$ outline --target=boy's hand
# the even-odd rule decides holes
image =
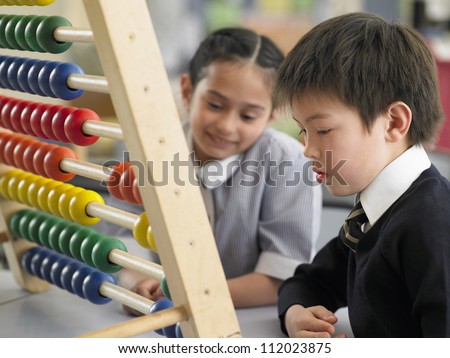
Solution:
[[[285,320],[285,324],[289,337],[296,338],[330,338],[332,337],[341,338],[345,337],[345,334],[341,334],[335,335],[335,329],[334,325],[337,321],[336,317],[333,313],[322,306],[315,306],[306,308],[300,305],[293,305],[286,311]]]
[[[141,281],[136,284],[131,290],[132,291],[140,295],[153,301],[156,301],[161,298],[165,297],[160,286],[160,281],[148,278]],[[131,308],[123,304],[124,311],[131,315],[140,316],[144,314]]]

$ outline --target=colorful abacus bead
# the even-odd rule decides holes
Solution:
[[[162,298],[153,303],[151,307],[150,308],[149,313],[153,313],[166,309],[174,307],[172,301],[166,298]],[[168,338],[175,338],[176,336],[175,329],[175,325],[172,325],[155,331],[157,334],[165,336]]]
[[[84,133],[82,127],[84,123],[88,120],[92,120],[99,121],[101,120],[97,113],[89,109],[83,108],[79,108],[69,113],[64,123],[64,131],[66,136],[70,142],[80,146],[88,146],[94,144],[99,138],[98,136],[94,136],[90,135]]]
[[[82,225],[88,226],[93,225],[99,222],[100,218],[89,216],[86,211],[87,205],[94,202],[97,203],[104,204],[104,200],[99,193],[91,190],[83,190],[72,197],[69,204],[69,209],[70,215],[72,220]]]
[[[144,211],[144,213],[140,214],[134,226],[133,231],[133,236],[140,246],[153,250],[155,252],[157,252],[156,244],[153,236],[151,228],[148,221],[147,215]]]
[[[84,74],[83,69],[79,66],[73,63],[61,63],[56,66],[51,72],[48,80],[50,91],[53,95],[59,98],[66,100],[72,100],[77,98],[81,96],[84,92],[84,90],[71,88],[67,84],[69,76],[77,74]]]
[[[59,146],[55,148],[52,148],[45,156],[43,161],[43,165],[46,176],[59,181],[65,182],[70,180],[74,178],[75,174],[61,170],[60,166],[61,160],[69,158],[74,159],[78,159],[78,158],[74,151],[71,148]]]
[[[60,42],[55,40],[53,36],[54,32],[57,28],[62,26],[71,27],[72,25],[68,20],[63,17],[59,16],[49,16],[42,20],[37,27],[35,36],[38,44],[45,51],[51,53],[61,53],[67,51],[71,47],[72,43],[68,42]]]

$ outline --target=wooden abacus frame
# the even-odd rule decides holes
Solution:
[[[175,307],[182,307],[181,313],[165,319],[171,325],[181,318],[186,318],[181,324],[184,337],[240,337],[240,331],[199,187],[190,182],[191,167],[185,166],[177,168],[178,178],[169,177],[167,186],[155,186],[151,184],[153,173],[163,173],[163,163],[171,164],[176,153],[181,161],[189,162],[189,152],[183,132],[175,103],[145,0],[133,0],[124,5],[123,0],[83,0],[84,5],[92,30],[103,70],[109,86],[109,91],[123,134],[124,141],[130,153],[131,160],[141,163],[144,169],[144,185],[139,188],[145,210],[150,220],[158,251],[170,287],[171,297]],[[4,241],[4,246],[9,265],[19,283],[24,287],[34,292],[44,291],[49,285],[22,271],[17,257],[31,245],[10,238],[5,219],[11,215],[6,211],[0,219],[0,241]],[[163,319],[164,312],[159,312],[84,335],[84,337],[121,337],[137,335],[155,327],[155,320]]]

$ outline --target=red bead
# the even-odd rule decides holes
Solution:
[[[49,138],[54,140],[58,140],[58,139],[53,131],[52,126],[53,119],[56,113],[63,108],[65,107],[61,105],[52,105],[45,110],[42,115],[41,122],[41,128],[45,135]]]
[[[13,107],[10,114],[10,120],[12,127],[14,131],[20,133],[24,133],[24,130],[21,125],[21,114],[25,107],[28,105],[29,101],[18,101]]]
[[[0,113],[2,123],[4,128],[11,129],[9,130],[14,130],[11,123],[11,113],[12,109],[20,100],[13,98],[12,98],[4,104]]]
[[[4,127],[2,120],[1,113],[3,107],[8,101],[8,97],[2,96],[0,96],[0,126],[3,127]]]
[[[139,184],[138,177],[135,177],[132,184],[132,190],[134,198],[136,202],[137,203],[141,205],[142,205],[142,200],[141,195],[139,191]]]
[[[5,132],[0,132],[0,162],[6,164],[4,155],[5,147],[5,146],[9,141],[12,138],[12,134]]]
[[[68,158],[78,159],[77,156],[73,150],[67,147],[59,146],[53,148],[45,155],[43,163],[45,172],[48,177],[53,179],[64,182],[71,180],[75,175],[75,174],[67,172],[61,170],[60,163],[63,159]]]
[[[23,154],[23,160],[24,166],[26,171],[37,174],[37,173],[34,168],[34,156],[37,150],[41,147],[45,145],[46,145],[46,143],[36,140],[36,141],[26,148]]]
[[[13,159],[16,167],[21,169],[26,170],[24,162],[24,153],[27,148],[36,142],[36,140],[29,138],[28,138],[24,136],[17,144],[13,150]]]
[[[44,164],[44,159],[47,153],[52,149],[58,147],[58,145],[45,143],[45,144],[38,149],[35,153],[33,157],[34,172],[42,176],[46,177],[47,173],[46,175]]]
[[[42,125],[42,118],[45,111],[53,105],[46,103],[40,103],[33,111],[31,114],[30,119],[30,123],[33,134],[38,137],[46,139],[49,139],[43,130]]]
[[[110,194],[114,197],[120,200],[124,200],[120,190],[120,183],[121,177],[126,168],[127,168],[132,165],[131,164],[130,162],[121,162],[111,168],[111,172],[107,180],[107,187]]]
[[[132,203],[137,204],[136,200],[133,193],[132,186],[133,182],[135,178],[132,165],[131,167],[126,168],[122,175],[121,176],[119,183],[119,190],[123,198],[128,201]]]
[[[35,108],[39,106],[40,104],[41,103],[33,102],[29,102],[22,111],[20,118],[21,126],[23,129],[25,134],[27,134],[34,135],[33,131],[31,127],[31,115]]]
[[[14,149],[18,144],[18,143],[25,137],[17,135],[12,135],[12,136],[9,140],[5,145],[4,150],[4,155],[5,163],[9,165],[17,167],[14,161],[14,157],[13,153]]]
[[[100,138],[97,136],[93,136],[83,133],[82,128],[84,122],[88,120],[95,120],[100,121],[99,116],[94,111],[84,108],[80,108],[71,113],[67,118],[64,124],[64,131],[70,142],[76,144],[80,146],[87,146],[91,145],[96,142]]]
[[[64,124],[69,114],[78,109],[78,108],[75,107],[63,106],[63,108],[57,111],[53,117],[51,125],[52,127],[52,131],[55,135],[55,136],[58,140],[66,143],[70,142],[70,141],[66,135],[64,128]]]

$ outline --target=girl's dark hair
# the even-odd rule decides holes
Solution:
[[[206,74],[206,70],[209,65],[216,61],[226,62],[229,61],[252,61],[265,69],[273,69],[273,77],[284,59],[284,55],[280,49],[267,37],[259,35],[251,30],[243,28],[223,28],[212,33],[202,42],[191,60],[189,66],[189,74],[194,88],[198,83]]]
[[[412,121],[409,132],[411,144],[432,144],[443,117],[439,96],[436,66],[433,56],[421,36],[414,30],[398,23],[390,23],[375,15],[366,13],[352,13],[333,18],[323,22],[304,35],[289,53],[278,74],[274,91],[274,105],[291,105],[292,101],[306,94],[330,96],[356,109],[369,131],[377,116],[385,112],[390,104],[399,101],[406,103],[412,111]]]

